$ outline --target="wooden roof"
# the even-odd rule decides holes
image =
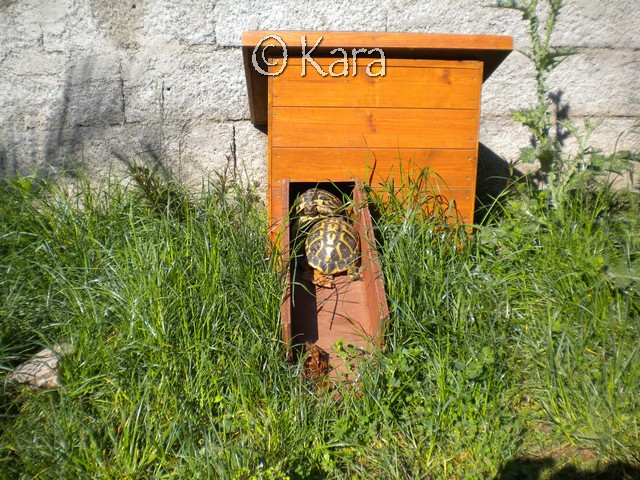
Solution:
[[[263,57],[283,57],[283,49],[280,39],[286,47],[288,57],[302,57],[302,36],[306,39],[306,53],[312,57],[334,56],[331,51],[337,48],[342,48],[350,54],[353,48],[380,48],[384,53],[385,58],[459,60],[477,60],[483,62],[483,81],[488,78],[513,49],[513,39],[509,36],[447,34],[345,32],[291,31],[245,31],[242,38],[242,45],[252,123],[260,125],[268,124],[268,100],[267,96],[268,76],[261,73],[255,68],[252,59],[255,50],[257,64],[265,71],[268,69]],[[320,43],[311,51],[321,37]]]

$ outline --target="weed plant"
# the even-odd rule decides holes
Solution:
[[[529,129],[532,135],[532,147],[522,149],[522,161],[529,163],[538,160],[542,173],[549,174],[557,169],[556,161],[561,151],[560,143],[552,134],[553,121],[551,113],[551,104],[550,93],[547,81],[549,75],[566,57],[576,53],[576,50],[553,47],[551,43],[551,37],[565,0],[497,0],[491,7],[514,10],[522,13],[522,18],[527,24],[527,34],[531,42],[530,50],[521,52],[529,59],[535,68],[536,76],[536,106],[526,109],[511,112],[516,120]],[[548,10],[546,18],[541,18],[540,11],[544,6]]]
[[[531,132],[531,146],[522,148],[519,161],[523,163],[537,163],[538,167],[535,177],[539,185],[541,194],[554,208],[576,189],[585,189],[587,181],[597,178],[601,181],[610,181],[625,174],[629,177],[632,186],[634,170],[639,160],[637,152],[617,151],[608,156],[589,145],[589,138],[602,121],[584,119],[581,129],[568,119],[559,118],[557,104],[553,113],[553,103],[559,101],[560,95],[551,91],[547,81],[550,74],[568,57],[578,53],[578,49],[554,47],[550,42],[565,0],[498,0],[489,7],[516,11],[522,14],[522,18],[527,24],[527,34],[531,43],[528,50],[520,51],[532,64],[535,70],[536,88],[536,104],[530,108],[512,111],[512,117]],[[572,156],[564,151],[563,137],[574,137],[578,150]]]
[[[640,460],[640,369],[638,339],[640,327],[640,231],[637,199],[622,192],[575,193],[561,209],[551,209],[537,197],[515,196],[492,210],[496,214],[472,234],[453,228],[442,215],[426,215],[419,202],[424,181],[418,182],[409,197],[397,198],[392,189],[370,199],[379,212],[376,227],[391,316],[384,347],[360,365],[358,383],[320,390],[299,375],[299,366],[287,363],[280,337],[281,280],[270,257],[264,208],[255,203],[253,192],[215,181],[201,195],[184,200],[180,193],[165,195],[166,207],[145,200],[144,189],[124,188],[118,183],[63,189],[58,182],[21,178],[4,183],[0,192],[0,322],[2,377],[40,347],[68,341],[75,349],[61,361],[61,388],[36,392],[4,385],[0,423],[0,478],[240,478],[244,479],[325,478],[503,478],[505,465],[527,466],[526,458],[542,458],[547,474],[574,462],[583,470],[621,461],[629,472]]]

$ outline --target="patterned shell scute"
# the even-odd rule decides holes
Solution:
[[[326,215],[330,215],[337,212],[342,207],[342,203],[340,199],[328,191],[318,188],[312,188],[302,193],[296,200],[294,207],[294,213],[299,216],[310,217],[316,217]]]
[[[357,232],[347,219],[340,217],[330,217],[317,221],[310,230],[305,242],[307,259],[311,267],[325,274],[331,275],[345,271],[352,267],[359,258],[359,237]]]

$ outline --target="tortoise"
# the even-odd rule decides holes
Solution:
[[[316,285],[329,288],[334,288],[333,275],[346,271],[350,278],[354,280],[358,278],[359,274],[357,263],[360,256],[359,247],[359,235],[346,217],[332,216],[317,220],[310,229],[305,241],[306,258],[308,265],[313,271],[312,282]]]
[[[296,198],[293,209],[293,213],[297,220],[299,226],[305,225],[314,220],[323,217],[335,214],[343,207],[342,203],[340,199],[331,193],[325,190],[315,187],[304,192]]]

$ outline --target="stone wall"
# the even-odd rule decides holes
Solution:
[[[144,159],[162,162],[184,181],[197,184],[214,171],[240,175],[265,185],[267,136],[250,123],[240,42],[243,30],[337,30],[491,34],[513,35],[517,49],[527,49],[526,24],[517,12],[486,7],[492,0],[390,0],[379,2],[360,0],[259,0],[113,0],[0,0],[0,176],[37,171],[46,174],[84,165],[93,173],[122,169],[124,159]],[[640,133],[631,129],[640,116],[640,74],[640,2],[636,0],[566,0],[553,41],[554,45],[576,47],[579,52],[560,65],[549,80],[559,100],[559,109],[578,125],[585,116],[604,119],[591,143],[610,153],[614,148],[640,150]],[[510,110],[531,106],[535,101],[534,69],[523,55],[514,51],[485,84],[483,92],[483,117],[480,140],[488,150],[510,162],[516,159],[520,148],[529,145],[528,131],[511,119]]]

